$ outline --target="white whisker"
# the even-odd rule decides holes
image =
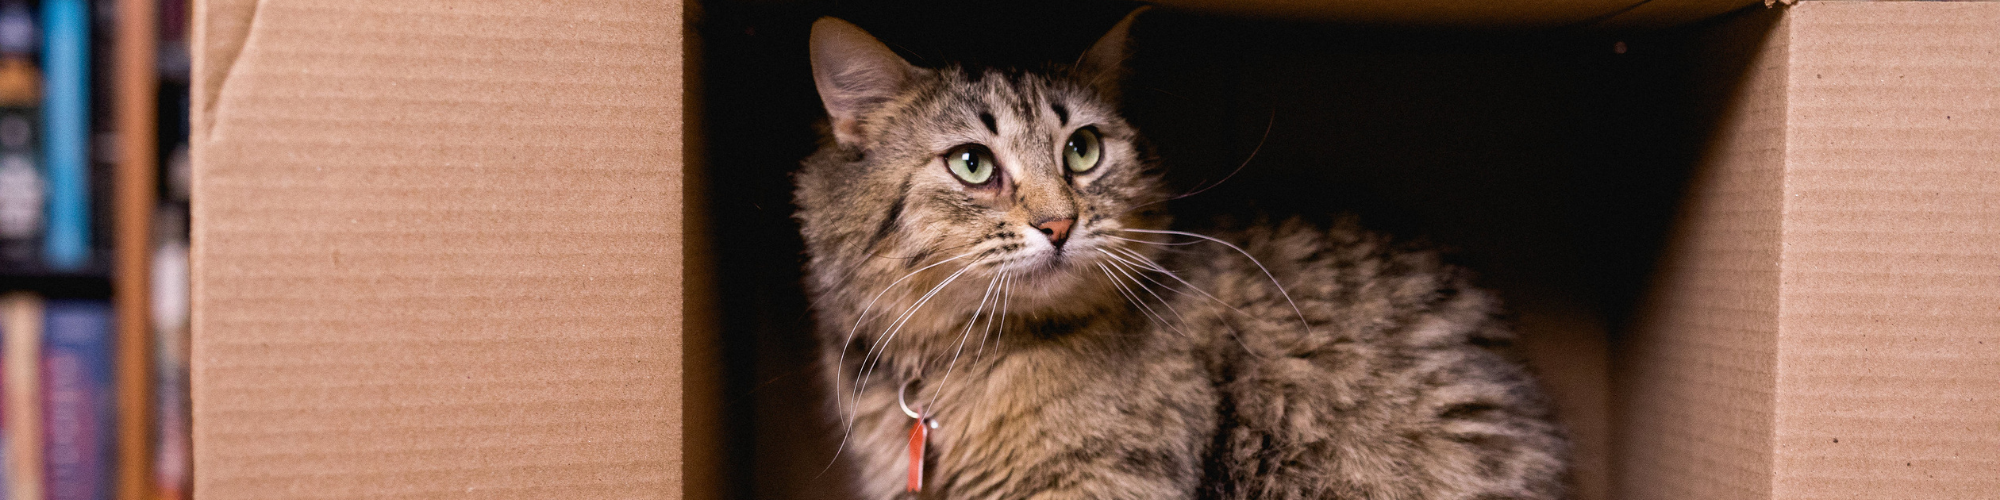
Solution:
[[[1130,242],[1148,244],[1162,246],[1181,246],[1198,244],[1203,242],[1198,241],[1186,242],[1164,242],[1127,238],[1115,236],[1103,235],[1107,238]]]
[[[1268,138],[1275,124],[1275,108],[1267,119],[1267,127],[1257,145],[1243,161],[1225,177],[1212,184],[1194,190],[1190,192],[1132,206],[1120,213],[1121,216],[1151,205],[1169,202],[1197,195],[1214,188],[1231,179],[1245,168],[1258,155]]]
[[[1016,281],[1016,276],[1011,273],[1002,273],[1000,287],[994,301],[999,307],[999,313],[988,315],[987,331],[982,334],[980,350],[975,354],[974,365],[979,365],[983,359],[983,354],[988,337],[994,339],[996,350],[998,347],[998,333],[1003,333],[1013,285]],[[987,379],[980,387],[980,396],[972,403],[978,405],[978,410],[962,413],[966,415],[984,415],[991,405],[991,394],[993,383]],[[954,422],[957,432],[957,440],[962,441],[973,429],[975,422]],[[965,451],[968,447],[953,447],[946,453],[953,454]],[[993,329],[996,321],[1000,326],[997,334]],[[939,458],[941,463],[952,456],[946,455]]]
[[[875,303],[884,295],[906,280],[926,270],[979,253],[975,251],[966,253],[925,266],[909,273],[887,285],[864,305],[849,333],[841,345],[841,353],[836,364],[837,369],[844,366],[844,359],[848,350],[846,346],[852,342],[854,337],[858,332],[858,328],[865,319]],[[833,392],[836,398],[836,408],[840,405],[840,396],[842,392],[838,384],[843,377],[836,377],[835,382],[836,387]],[[852,412],[859,408],[851,408],[844,414],[850,420],[849,427],[851,427]]]
[[[1209,299],[1214,302],[1240,314],[1247,314],[1231,304],[1216,297],[1152,260],[1132,250],[1123,248],[1116,248],[1129,257],[1144,262],[1143,266],[1172,278],[1194,292]],[[1179,293],[1186,293],[1172,287],[1161,283],[1162,286]]]
[[[1173,328],[1164,318],[1151,308],[1145,305],[1139,296],[1124,285],[1122,281],[1116,277],[1104,263],[1095,263],[1100,269],[1127,300],[1138,308],[1151,320],[1161,327],[1172,329],[1185,337],[1186,333]]]
[[[1096,264],[1102,272],[1116,289],[1122,298],[1126,299],[1130,303],[1137,307],[1138,303],[1134,299],[1132,295],[1128,295],[1125,288],[1120,280],[1114,275],[1102,263]],[[1147,318],[1152,319],[1150,315]]]
[[[1298,317],[1306,334],[1310,335],[1311,331],[1310,323],[1286,290],[1270,271],[1258,260],[1240,247],[1223,240],[1200,234],[1187,232],[1162,230],[1130,229],[1122,229],[1123,231],[1158,234],[1180,235],[1198,238],[1217,243],[1225,246],[1245,256],[1262,271],[1294,310]]]
[[[1104,253],[1107,257],[1124,264],[1131,269],[1157,272],[1162,274],[1173,275],[1174,273],[1148,260],[1142,263],[1109,251],[1098,249],[1100,253]],[[1142,273],[1137,274],[1146,280],[1176,293],[1187,295],[1189,294],[1170,285],[1153,278],[1149,275]],[[1121,248],[1120,251],[1129,251]]]
[[[834,366],[835,370],[844,370],[844,360],[848,351],[847,346],[851,344],[860,326],[879,299],[908,279],[922,272],[944,264],[978,254],[977,250],[939,261],[922,267],[904,275],[886,286],[866,303],[857,315],[855,323],[841,345],[841,353]],[[858,399],[860,388],[856,387],[851,405],[842,409],[842,397],[843,391],[839,383],[846,377],[835,377],[832,393],[835,398],[836,408],[845,421],[842,439],[829,463],[819,474],[823,474],[836,463],[851,435],[859,403]]]
[[[988,315],[988,321],[986,330],[983,334],[979,347],[975,354],[975,364],[982,360],[988,340],[994,338],[994,327],[997,320],[1000,330],[1004,330],[1005,318],[1007,311],[1007,306],[1010,301],[1012,286],[1016,277],[1011,273],[1002,272],[1000,296],[996,300],[999,306],[999,314]]]
[[[1114,248],[1130,257],[1136,259],[1143,260],[1146,264],[1140,265],[1114,255],[1112,257],[1128,264],[1149,268],[1173,278],[1198,294],[1222,306],[1240,314],[1248,315],[1234,306],[1212,295],[1170,271],[1159,264],[1132,250],[1123,248]],[[1231,331],[1230,336],[1248,353],[1261,359],[1271,359],[1271,355],[1256,352],[1235,333]],[[1155,280],[1151,280],[1157,284],[1183,295],[1187,293]]]
[[[886,353],[886,346],[916,312],[940,291],[982,261],[974,261],[942,281],[906,310],[892,325],[886,335],[882,336],[864,355],[853,392],[853,396],[858,413],[858,400],[876,366],[880,364],[881,358],[877,355],[879,347],[881,353]],[[849,419],[847,433],[851,435],[854,419]],[[875,358],[875,363],[870,365],[869,358]]]
[[[1144,274],[1130,271],[1115,261],[1110,263],[1112,269],[1117,269],[1119,273],[1131,278],[1133,286],[1145,291],[1156,299],[1179,319],[1184,328],[1187,324],[1187,320],[1171,303],[1143,284],[1136,276]],[[1184,337],[1188,335],[1183,328],[1173,328],[1169,323],[1168,327],[1173,329]],[[1164,321],[1164,315],[1160,316]]]
[[[949,380],[954,370],[970,332],[987,306],[988,300],[992,298],[995,286],[999,284],[1001,276],[997,273],[989,282],[987,289],[969,318],[951,360],[948,364],[946,372],[941,378],[931,399],[924,408],[927,411],[934,408],[938,399],[943,394],[946,384]]]
[[[887,350],[887,344],[894,339],[921,308],[947,286],[980,262],[975,261],[946,278],[906,309],[890,327],[886,328],[884,333],[863,357],[864,372],[858,381],[855,390],[857,401],[860,392],[872,374],[874,368],[879,365]],[[872,356],[875,360],[874,365],[867,362]]]
[[[1257,145],[1249,155],[1240,163],[1238,167],[1223,178],[1209,185],[1184,194],[1178,195],[1168,199],[1168,201],[1182,199],[1203,193],[1226,182],[1242,171],[1257,155],[1265,144],[1275,124],[1276,109],[1273,108],[1267,120],[1267,127]]]

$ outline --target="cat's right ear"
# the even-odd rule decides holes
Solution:
[[[1127,70],[1127,59],[1130,54],[1130,31],[1134,21],[1152,7],[1142,6],[1130,12],[1116,24],[1079,58],[1074,68],[1089,83],[1098,89],[1100,96],[1113,101],[1117,101]]]
[[[810,59],[816,87],[829,115],[836,141],[844,145],[859,146],[863,141],[859,120],[862,115],[901,92],[912,79],[917,69],[869,34],[851,23],[832,17],[823,17],[814,23],[811,30]]]

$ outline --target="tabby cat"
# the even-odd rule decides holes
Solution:
[[[863,498],[1214,499],[1351,498],[1355,499],[1556,498],[1563,494],[1567,445],[1529,374],[1503,351],[1512,334],[1493,318],[1497,300],[1430,252],[1401,245],[1342,221],[1326,227],[1295,221],[1220,228],[1210,235],[1171,231],[1159,167],[1116,107],[1133,16],[1127,16],[1074,63],[1037,71],[913,66],[853,24],[825,17],[812,26],[810,49],[815,84],[830,118],[828,139],[795,176],[797,214],[810,258],[806,277],[821,335],[825,383],[836,398],[844,464]]]

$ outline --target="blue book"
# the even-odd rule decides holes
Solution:
[[[114,344],[112,310],[107,302],[84,300],[49,300],[45,308],[43,353],[45,494],[48,500],[106,500],[111,497],[115,438],[115,393],[112,379]]]
[[[45,0],[42,5],[43,55],[44,76],[43,125],[44,155],[48,176],[48,205],[43,254],[46,264],[55,270],[78,270],[88,265],[91,257],[89,168],[90,162],[90,83],[89,16],[84,0]]]

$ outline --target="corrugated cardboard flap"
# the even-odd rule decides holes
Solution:
[[[1665,27],[1709,18],[1741,8],[1759,4],[1759,0],[1525,0],[1491,1],[1437,0],[1359,0],[1339,1],[1317,0],[1156,0],[1158,4],[1201,11],[1294,19],[1311,19],[1323,21],[1431,26],[1514,28],[1578,27]]]
[[[2000,3],[1800,2],[1760,36],[1733,38],[1755,54],[1738,86],[1686,200],[1681,228],[1663,266],[1649,316],[1629,340],[1622,382],[1621,496],[1625,498],[1991,498],[2000,482],[2000,314],[2000,73]]]
[[[2000,491],[2000,3],[1804,2],[1792,8],[1791,62],[1783,220],[1782,309],[1779,321],[1773,493],[1776,498],[1991,499]]]
[[[676,2],[600,2],[569,4],[518,1],[312,0],[248,2],[216,0],[199,5],[195,113],[194,353],[196,488],[205,498],[366,498],[415,495],[490,498],[665,497],[678,491],[681,6]]]

